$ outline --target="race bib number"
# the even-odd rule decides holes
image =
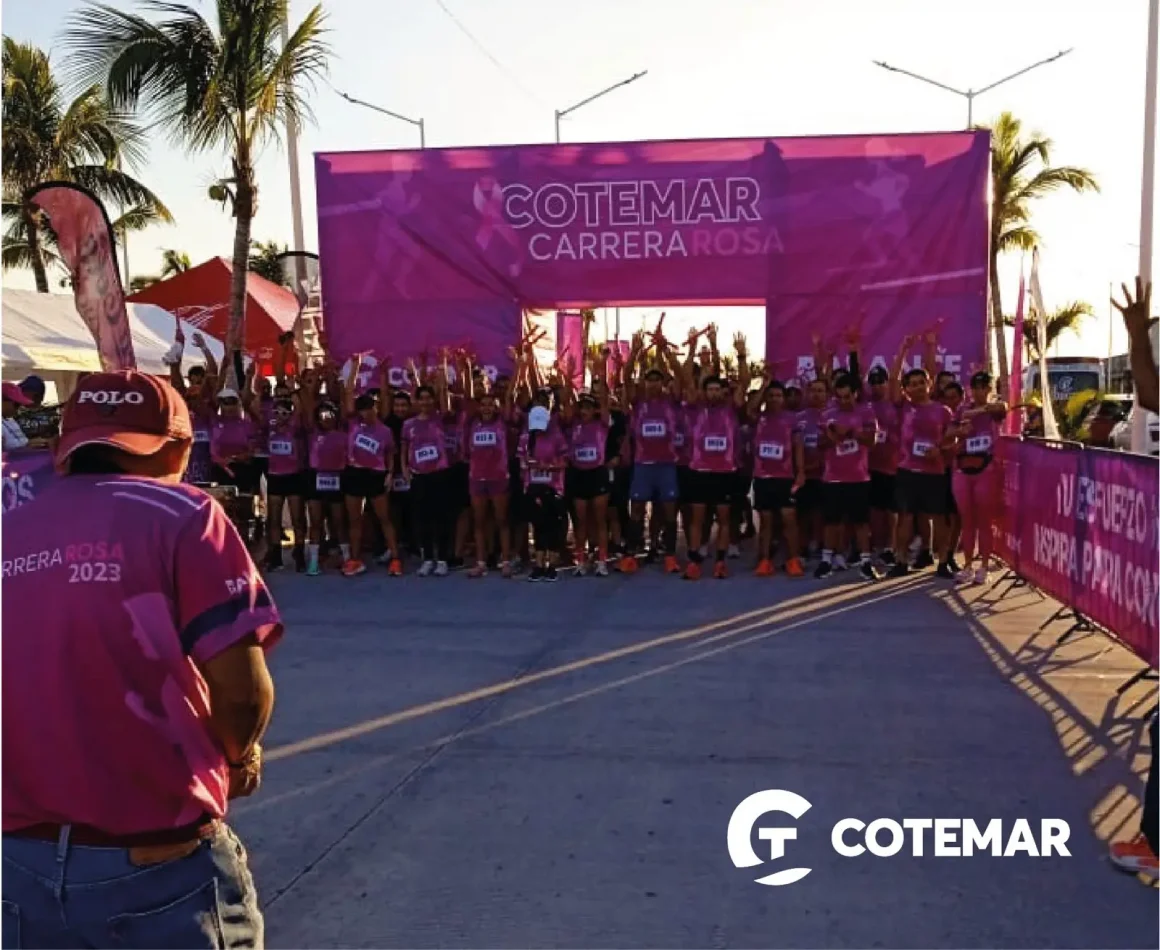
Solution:
[[[641,427],[641,434],[643,438],[663,438],[666,433],[666,426],[664,422],[644,422]]]
[[[338,474],[330,474],[318,473],[316,476],[316,489],[320,492],[336,492],[340,490],[340,480]]]
[[[269,455],[276,456],[286,457],[294,454],[294,447],[292,441],[280,440],[273,440],[269,442]]]
[[[496,432],[491,430],[480,430],[473,433],[472,443],[474,447],[484,448],[485,447],[493,447],[497,445],[498,441]]]
[[[552,483],[554,475],[552,471],[544,469],[531,469],[529,479],[532,484],[548,484]]]
[[[973,437],[967,439],[965,445],[967,454],[986,454],[990,452],[992,445],[992,438],[988,435],[981,435]]]
[[[875,432],[875,445],[883,445],[887,443],[888,439],[888,433],[884,430],[880,429]]]
[[[598,451],[596,447],[592,446],[582,446],[575,449],[574,456],[576,461],[583,463],[595,463],[598,459]]]
[[[672,443],[675,448],[683,448],[686,442],[684,432],[675,432],[673,438]]]
[[[763,459],[779,461],[783,459],[785,455],[785,448],[783,444],[778,443],[763,442],[759,444],[759,457]]]
[[[410,482],[405,478],[400,476],[393,479],[392,484],[392,490],[395,492],[405,492],[410,490]]]
[[[422,464],[439,461],[440,456],[439,450],[436,446],[428,445],[417,447],[414,451],[414,459],[417,464]]]
[[[803,435],[803,445],[808,448],[817,448],[818,444],[818,435],[816,431],[808,432]]]
[[[931,455],[935,449],[932,443],[924,441],[915,441],[913,444],[913,455],[918,458],[925,458]]]
[[[729,446],[729,442],[726,437],[718,436],[706,436],[703,443],[705,452],[717,453],[726,452]]]
[[[354,445],[355,447],[373,455],[377,455],[381,449],[381,442],[364,433],[360,433],[355,436]]]
[[[193,442],[196,444],[204,444],[210,442],[210,431],[202,429],[198,429],[193,431]]]
[[[840,457],[849,456],[855,454],[859,451],[860,445],[856,439],[846,439],[837,444],[836,449],[836,455]]]

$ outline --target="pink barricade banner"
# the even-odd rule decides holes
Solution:
[[[865,356],[890,359],[902,335],[942,323],[943,363],[957,373],[983,356],[987,275],[989,133],[988,132],[519,146],[316,154],[316,171],[323,296],[329,341],[338,358],[373,349],[410,357],[428,341],[438,344],[471,337],[485,360],[498,359],[520,335],[520,310],[608,305],[723,304],[767,305],[767,348],[778,357],[807,358],[813,331],[835,336],[864,313],[864,338],[881,346]]]
[[[1157,460],[1152,457],[1098,450],[1007,437],[1002,440],[997,464],[1003,467],[1004,505],[1002,521],[995,528],[997,553],[1018,574],[1053,597],[1110,631],[1153,667],[1160,661],[1158,526]]]
[[[562,368],[566,365],[566,360],[570,359],[573,367],[572,384],[577,389],[583,388],[585,375],[586,350],[584,336],[583,315],[578,311],[557,311],[556,338],[557,357]]]
[[[2,506],[4,513],[33,501],[49,486],[56,477],[52,453],[46,449],[23,449],[3,453],[0,474],[3,488]]]

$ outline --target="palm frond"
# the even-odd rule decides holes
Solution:
[[[166,223],[153,206],[146,204],[141,204],[128,209],[110,223],[118,241],[122,232],[139,232],[157,223]]]
[[[18,239],[13,239],[6,233],[0,243],[0,265],[4,270],[15,269],[31,269],[33,265],[32,251],[22,236]],[[65,266],[63,261],[53,248],[42,246],[40,252],[46,268]]]
[[[152,191],[134,178],[117,169],[99,165],[83,165],[69,169],[69,179],[79,185],[86,188],[107,204],[130,208],[145,206],[153,209],[159,221],[170,224],[174,220],[170,211]]]

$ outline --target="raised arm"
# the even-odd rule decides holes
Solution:
[[[903,390],[902,377],[906,358],[914,344],[914,337],[908,334],[903,337],[890,370],[889,381],[889,398],[892,403],[901,402]]]
[[[751,378],[747,355],[747,346],[744,334],[737,333],[734,340],[734,348],[738,362],[738,385],[734,395],[735,406],[739,409],[744,408],[746,404]]]
[[[1129,339],[1129,359],[1133,382],[1139,404],[1145,409],[1152,412],[1160,412],[1160,376],[1152,349],[1149,331],[1152,323],[1150,305],[1152,285],[1137,276],[1134,299],[1126,284],[1121,285],[1125,300],[1123,305],[1113,299],[1112,303],[1121,313]]]

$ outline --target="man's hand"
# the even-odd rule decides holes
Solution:
[[[230,800],[247,797],[254,793],[261,785],[262,753],[260,745],[255,744],[246,758],[241,763],[230,763],[228,796]]]
[[[1135,300],[1126,284],[1120,284],[1125,300],[1123,304],[1116,301],[1114,297],[1110,301],[1121,314],[1127,331],[1131,335],[1146,335],[1152,323],[1150,308],[1151,282],[1145,282],[1137,275],[1135,282]]]

